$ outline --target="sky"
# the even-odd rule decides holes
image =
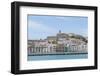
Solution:
[[[60,32],[67,33],[73,33],[78,34],[83,36],[87,36],[88,32],[88,17],[74,16],[52,16],[38,15],[29,15],[27,16],[28,24],[28,39],[31,40],[29,39],[33,40],[31,39],[35,40],[40,39],[44,39],[48,36],[55,36],[59,31],[60,30],[62,31]]]

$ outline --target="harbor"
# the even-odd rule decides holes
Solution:
[[[28,56],[38,56],[51,55],[72,55],[85,54],[89,54],[86,52],[61,52],[57,53],[34,53],[36,54],[32,53],[28,54]]]
[[[74,55],[75,57],[76,55],[78,59],[78,55],[81,59],[81,57],[83,58],[87,58],[88,53],[87,49],[88,51],[87,46],[88,48],[87,43],[88,43],[87,38],[83,37],[83,36],[72,33],[66,34],[68,33],[62,33],[60,29],[59,32],[54,36],[49,36],[45,39],[35,40],[28,40],[28,50],[27,48],[28,52],[28,57],[29,59],[27,60],[30,60],[30,58],[34,60],[35,57],[38,61],[38,59],[36,57],[40,56],[40,60],[43,56],[44,60],[46,56],[48,58],[49,56],[52,60],[52,57],[50,56],[56,57],[54,56],[59,56],[58,58],[61,56],[63,59],[62,55],[63,56],[66,58],[68,54],[68,57],[73,56],[71,57],[72,59]]]
[[[41,61],[45,60],[43,61],[48,60],[59,60],[72,59],[87,59],[88,58],[88,54],[84,53],[85,54],[76,54],[70,55],[72,54],[64,55],[59,54],[61,55],[55,54],[57,55],[51,55],[53,54],[47,55],[48,54],[44,55],[40,56],[41,55],[32,56],[28,56],[27,60],[30,61],[39,61],[43,60]]]

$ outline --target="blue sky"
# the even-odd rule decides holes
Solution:
[[[59,31],[60,30],[62,31],[60,32],[69,33],[73,33],[85,36],[87,36],[88,32],[88,17],[71,16],[50,16],[36,15],[28,15],[28,39],[44,39],[48,36],[53,36],[53,35],[55,36]]]

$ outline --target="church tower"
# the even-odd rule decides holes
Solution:
[[[59,30],[59,33],[61,33],[61,30]]]

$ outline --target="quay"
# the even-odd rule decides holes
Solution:
[[[31,53],[27,55],[30,56],[39,56],[52,55],[71,55],[84,54],[89,54],[86,52],[63,52],[65,53],[61,52],[59,53]]]

